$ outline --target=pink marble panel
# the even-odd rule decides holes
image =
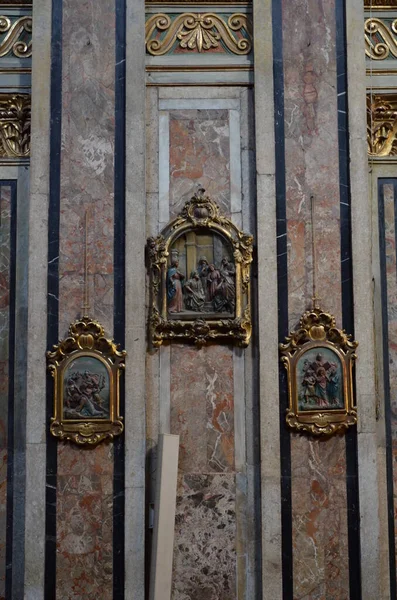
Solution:
[[[170,214],[173,218],[197,190],[199,184],[206,189],[207,193],[217,202],[226,214],[230,213],[230,143],[228,111],[219,109],[199,110],[170,111]]]
[[[171,349],[171,432],[180,435],[179,477],[174,549],[173,600],[184,600],[189,597],[198,600],[233,600],[236,596],[236,489],[234,469],[234,415],[233,354],[231,348],[219,346],[210,346],[199,349],[194,347],[173,345]]]
[[[291,328],[295,327],[303,311],[310,305],[313,292],[313,272],[315,266],[317,293],[322,299],[322,306],[336,316],[337,324],[341,325],[341,295],[338,125],[337,114],[335,24],[335,0],[283,0],[283,32],[285,103],[285,137],[287,204],[289,323]],[[349,594],[345,445],[344,438],[334,438],[321,442],[292,434],[291,446],[292,464],[292,493],[294,582],[293,586],[294,600],[348,600]],[[313,257],[311,211],[312,201],[314,206],[314,232],[316,251]]]
[[[172,600],[236,600],[236,551],[235,547],[236,529],[235,504],[236,487],[234,474],[229,473],[212,475],[196,474],[181,474],[178,483],[174,555]]]
[[[5,598],[6,552],[6,529],[7,507],[7,457],[8,453],[7,440],[8,412],[8,392],[9,388],[8,379],[9,344],[9,315],[10,251],[11,205],[11,189],[7,186],[0,186],[0,598]]]
[[[205,347],[199,350],[194,347],[179,346],[173,345],[171,352],[171,432],[180,435],[180,448],[179,469],[185,473],[206,473],[234,471],[234,401],[233,378],[233,358],[232,351],[229,347],[215,346]]]
[[[58,455],[57,524],[57,589],[62,591],[62,598],[71,599],[80,598],[86,600],[113,600],[112,577],[112,551],[113,539],[112,535],[113,469],[113,446],[104,444],[92,450],[85,450],[69,445],[60,445]]]
[[[87,214],[87,256],[90,303],[89,315],[101,321],[109,335],[113,333],[113,263],[114,147],[115,125],[114,121],[115,11],[113,0],[63,0],[62,129],[61,172],[60,254],[59,261],[59,335],[64,336],[70,323],[82,314],[86,225]],[[58,444],[57,516],[57,596],[70,600],[110,600],[113,595],[113,562],[112,549],[113,515],[113,446],[103,445],[87,451],[68,445]]]

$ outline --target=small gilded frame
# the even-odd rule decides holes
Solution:
[[[85,316],[70,325],[68,337],[62,340],[47,353],[47,366],[54,380],[54,414],[51,419],[50,430],[53,435],[63,440],[69,440],[81,446],[93,446],[103,440],[112,440],[114,436],[121,434],[124,428],[123,420],[119,413],[119,382],[120,376],[125,367],[126,350],[119,350],[113,340],[107,339],[104,335],[104,329],[100,323]]]
[[[164,341],[193,342],[199,346],[208,343],[231,343],[244,347],[248,345],[251,338],[250,275],[253,247],[253,237],[243,232],[229,219],[221,214],[218,205],[206,194],[204,189],[200,189],[185,205],[180,214],[168,224],[159,236],[150,238],[147,244],[150,278],[150,306],[149,325],[153,347],[159,347]]]
[[[313,308],[304,313],[296,330],[291,332],[289,337],[280,345],[281,359],[286,368],[288,376],[289,404],[286,420],[288,426],[297,431],[310,433],[317,436],[325,436],[344,431],[357,422],[357,413],[353,398],[353,387],[352,370],[356,355],[357,342],[351,340],[351,336],[336,327],[335,317],[319,308],[317,300],[314,300]]]

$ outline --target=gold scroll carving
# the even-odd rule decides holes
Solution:
[[[220,15],[213,13],[186,13],[180,14],[174,19],[163,12],[149,17],[146,23],[145,39],[147,52],[152,55],[157,56],[164,55],[171,52],[176,43],[180,48],[191,50],[199,53],[224,46],[233,54],[242,55],[249,54],[252,49],[252,24],[245,14],[239,13],[231,14],[227,20]],[[164,38],[157,37],[165,31]]]
[[[32,17],[28,16],[16,17],[17,18],[2,15],[0,18],[0,35],[5,34],[4,38],[0,41],[0,58],[10,54],[18,58],[29,58],[32,54],[32,43],[30,35],[26,36],[26,34],[32,34]]]
[[[30,152],[31,109],[31,97],[27,94],[0,94],[0,158],[25,158],[29,156]]]
[[[369,156],[380,158],[397,155],[397,94],[367,96],[367,136],[368,152]]]
[[[364,0],[364,4],[365,8],[397,8],[397,0]]]
[[[364,27],[365,31],[365,50],[366,56],[373,60],[384,60],[388,58],[397,58],[397,19],[388,22],[376,17],[366,19]]]

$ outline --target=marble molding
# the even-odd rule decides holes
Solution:
[[[59,336],[63,336],[71,322],[82,313],[84,288],[85,220],[87,214],[87,256],[90,315],[99,320],[108,334],[113,332],[113,265],[114,135],[114,90],[115,20],[114,3],[110,0],[99,2],[66,0],[63,4],[61,197],[59,277]],[[58,444],[57,516],[57,562],[56,585],[57,596],[79,600],[94,598],[109,600],[113,597],[113,447],[106,445],[85,452],[68,445]]]
[[[385,250],[386,254],[385,259],[387,286],[388,335],[389,347],[388,346],[389,358],[390,411],[392,442],[393,466],[394,521],[394,527],[397,532],[397,399],[397,309],[397,287],[396,268],[397,264],[396,247],[395,214],[395,207],[394,186],[389,184],[383,185],[384,202]],[[397,552],[397,538],[395,542]]]
[[[289,327],[294,328],[307,307],[313,294],[313,271],[315,266],[317,291],[325,309],[335,315],[339,326],[341,317],[341,267],[340,244],[338,115],[337,98],[335,1],[299,0],[293,3],[283,0],[284,89],[285,93],[285,141],[288,255]],[[345,600],[349,599],[349,581],[348,564],[345,439],[337,437],[324,442],[293,435],[291,440],[293,567],[293,592],[295,600],[313,600],[319,598]],[[316,252],[313,258],[312,241],[311,206],[314,202],[314,229]]]
[[[11,206],[11,187],[0,185],[0,192],[0,598],[5,598],[6,558],[7,510],[7,477],[8,437],[7,433],[8,425],[8,393],[9,329],[10,257]]]

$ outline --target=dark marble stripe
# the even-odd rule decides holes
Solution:
[[[287,244],[286,191],[285,160],[284,93],[282,15],[282,4],[280,0],[273,0],[272,10],[273,26],[273,57],[274,91],[275,133],[276,178],[277,258],[278,286],[278,328],[279,340],[283,340],[288,333],[288,267]],[[293,596],[292,522],[291,460],[291,437],[285,423],[285,416],[288,405],[288,393],[286,371],[280,363],[279,374],[279,382],[280,396],[279,400],[280,420],[281,483],[282,550],[282,564],[283,600],[292,600]]]
[[[51,89],[50,168],[49,213],[48,242],[48,284],[47,307],[47,347],[50,348],[58,342],[59,314],[59,250],[60,228],[60,190],[61,128],[62,102],[62,0],[52,0],[52,28]],[[46,535],[45,558],[45,600],[53,600],[56,596],[56,497],[57,475],[57,443],[47,427],[46,465]],[[47,423],[53,412],[53,381],[48,373],[47,378]]]
[[[115,0],[116,16],[115,79],[115,144],[114,167],[114,336],[116,341],[125,347],[125,142],[126,138],[125,127],[125,93],[126,25],[126,0]],[[124,436],[118,436],[114,442],[113,513],[113,600],[124,600],[125,542],[125,446]],[[120,406],[121,416],[125,413],[125,402],[124,379],[122,376],[120,383]]]
[[[341,257],[342,315],[342,327],[354,336],[353,285],[351,210],[349,156],[348,111],[346,14],[344,0],[336,0],[336,44],[337,66],[338,132],[339,158]],[[346,433],[346,476],[348,520],[349,583],[351,600],[359,600],[361,596],[361,573],[360,530],[358,466],[357,429],[353,428]]]

